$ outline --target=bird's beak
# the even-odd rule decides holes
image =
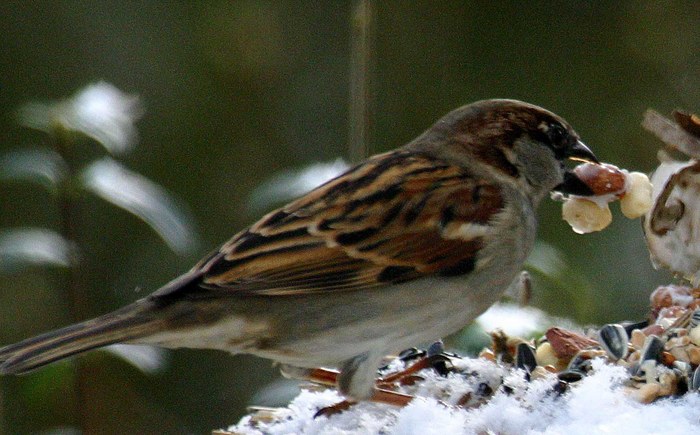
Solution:
[[[564,173],[564,181],[552,190],[566,194],[582,196],[590,196],[594,194],[590,187],[578,178],[572,170],[566,169]],[[579,140],[567,150],[566,157],[571,160],[583,162],[599,163],[598,159],[588,147]]]
[[[579,140],[575,144],[568,149],[566,157],[572,160],[586,162],[596,163],[600,163],[597,158],[589,148]]]

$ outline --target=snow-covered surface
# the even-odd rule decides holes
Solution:
[[[556,380],[554,375],[530,382],[525,381],[522,371],[508,369],[482,359],[461,359],[459,372],[443,377],[429,369],[419,373],[425,380],[418,385],[403,388],[419,397],[403,408],[371,403],[361,403],[342,413],[326,417],[313,418],[318,409],[338,402],[343,399],[333,390],[303,391],[286,407],[273,411],[274,417],[269,420],[246,416],[228,431],[238,434],[418,434],[496,434],[500,435],[521,434],[630,434],[689,434],[697,432],[700,421],[700,395],[693,393],[677,398],[659,400],[651,404],[641,404],[625,394],[622,384],[627,375],[625,368],[605,364],[600,360],[595,360],[593,373],[571,386],[564,394],[556,394],[552,387]],[[479,396],[478,390],[502,384],[489,399],[468,409],[451,406],[468,393]]]
[[[552,316],[537,308],[528,306],[524,307],[510,303],[496,303],[474,321],[485,331],[492,331],[499,329],[503,331],[510,336],[528,337],[535,333],[545,330],[552,325],[557,325],[564,328],[571,329],[580,329],[575,323],[567,319]]]

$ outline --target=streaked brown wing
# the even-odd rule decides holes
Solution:
[[[291,204],[267,215],[247,230],[240,233],[222,247],[219,254],[201,266],[203,272],[202,285],[208,288],[223,288],[238,291],[277,295],[373,288],[393,282],[407,281],[431,274],[456,275],[469,273],[476,267],[477,253],[491,229],[485,225],[500,212],[504,205],[498,189],[485,181],[477,179],[461,168],[442,163],[427,156],[406,152],[381,155],[318,188]]]

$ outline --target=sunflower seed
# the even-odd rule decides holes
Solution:
[[[629,337],[624,327],[618,324],[607,324],[601,328],[598,334],[598,340],[600,345],[612,359],[616,361],[624,358],[628,352],[628,347]]]
[[[692,329],[700,324],[700,309],[696,309],[692,314],[690,319],[689,321],[689,325],[688,329]]]
[[[557,375],[559,380],[563,381],[567,383],[571,383],[576,382],[582,379],[586,374],[578,370],[566,370],[561,372]]]
[[[664,347],[664,341],[655,335],[652,335],[647,337],[640,353],[640,361],[643,362],[647,360],[651,360],[660,361],[661,352],[663,351]]]
[[[535,353],[531,346],[526,343],[521,343],[517,345],[516,354],[516,366],[521,369],[524,369],[527,373],[531,373],[537,365]]]
[[[694,372],[690,383],[689,388],[692,391],[696,391],[700,390],[700,367],[696,368]]]

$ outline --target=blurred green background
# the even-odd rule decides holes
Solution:
[[[197,259],[258,217],[247,207],[251,191],[279,171],[348,156],[351,2],[167,1],[2,1],[0,5],[0,153],[47,144],[45,135],[18,126],[14,111],[26,102],[64,99],[92,81],[103,80],[142,98],[147,112],[137,124],[141,142],[121,162],[161,185],[188,204],[203,242],[189,257],[176,256],[142,221],[93,197],[81,198],[82,275],[90,287],[89,312],[96,315],[141,297],[189,268]],[[377,1],[372,75],[373,115],[368,146],[373,154],[408,142],[450,109],[479,99],[501,97],[521,99],[541,105],[565,117],[600,158],[626,168],[648,172],[656,166],[655,152],[660,143],[640,128],[641,115],[648,106],[666,113],[676,106],[700,112],[700,10],[694,2],[591,2]],[[204,433],[236,422],[262,386],[279,377],[269,361],[217,352],[180,350],[169,354],[165,370],[149,376],[104,352],[85,356],[89,379],[88,400],[79,407],[71,390],[72,364],[59,364],[27,376],[2,378],[2,422],[3,433],[70,431],[81,415],[91,421],[90,431],[105,433]],[[560,250],[576,285],[536,278],[533,303],[554,314],[570,317],[584,324],[644,318],[650,292],[671,275],[651,269],[639,222],[624,219],[614,205],[614,223],[604,233],[576,236],[560,218],[560,205],[548,201],[540,210],[539,239]],[[70,322],[71,316],[56,287],[62,278],[60,269],[30,268],[0,276],[0,344],[10,343]],[[60,219],[51,195],[32,184],[4,183],[0,185],[0,229],[22,226],[56,228]]]

